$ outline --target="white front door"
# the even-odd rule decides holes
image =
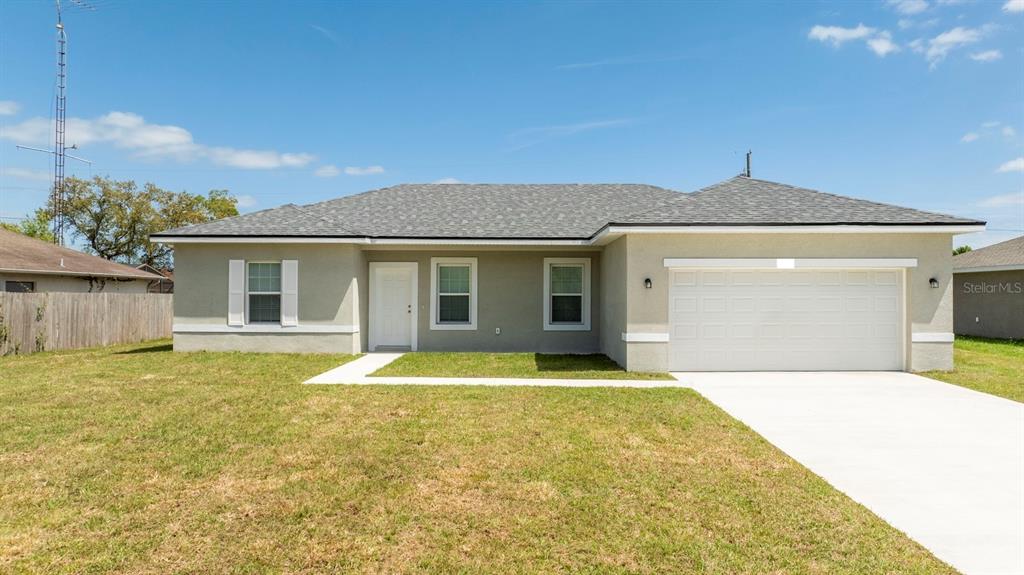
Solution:
[[[897,269],[841,269],[769,270],[733,269],[672,269],[670,273],[670,369],[676,371],[898,370],[902,368],[902,274]]]
[[[377,347],[404,347],[416,350],[417,303],[416,298],[417,272],[417,264],[413,262],[371,262],[369,299],[370,305],[370,351],[374,351]]]

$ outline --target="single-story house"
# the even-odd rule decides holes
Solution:
[[[602,352],[631,371],[746,370],[949,370],[953,363],[952,235],[984,230],[984,222],[871,202],[740,176],[688,194],[648,185],[620,184],[487,185],[465,184],[400,185],[308,205],[291,205],[162,232],[150,238],[175,248],[174,349],[179,350],[223,350],[357,352],[387,349],[485,351]]]
[[[27,236],[0,228],[0,290],[10,292],[95,292],[146,293],[149,281],[160,280],[161,276]]]
[[[955,282],[954,299],[954,330],[956,334],[1005,339],[1024,340],[1024,235],[1004,242],[958,255],[953,258],[953,270]]]
[[[148,289],[149,293],[168,294],[173,294],[173,288],[174,284],[173,277],[173,269],[167,268],[161,268],[148,264],[141,264],[135,267],[137,269],[159,275],[160,279],[149,282]]]

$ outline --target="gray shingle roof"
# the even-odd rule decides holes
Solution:
[[[545,239],[588,238],[615,216],[624,216],[640,209],[650,209],[682,193],[649,185],[618,184],[404,184],[300,207],[289,206],[163,232],[159,235],[231,235],[340,236],[422,238],[541,238]]]
[[[875,225],[938,224],[978,224],[983,222],[973,220],[841,196],[769,181],[738,176],[690,194],[686,194],[651,210],[636,213],[619,223],[642,224],[718,225],[758,225],[871,224]]]
[[[953,258],[953,270],[961,270],[971,268],[981,268],[1011,266],[1024,266],[1024,235],[1016,238],[983,248],[958,255]]]
[[[304,206],[289,205],[226,219],[162,232],[154,236],[313,236],[403,238],[492,239],[588,239],[609,224],[654,225],[951,224],[977,224],[983,222],[856,199],[760,180],[737,177],[690,194],[647,185],[625,184],[404,184]]]

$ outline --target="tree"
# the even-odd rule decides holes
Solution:
[[[955,256],[972,251],[971,247],[967,245],[963,245],[956,248],[952,251],[952,255]]]
[[[18,224],[4,223],[0,223],[0,227],[21,234],[48,242],[52,242],[54,238],[51,227],[51,212],[44,208],[38,208],[34,213],[32,217],[24,220]]]
[[[133,264],[148,264],[155,267],[169,267],[172,260],[172,249],[166,245],[149,243],[148,236],[159,231],[237,215],[237,200],[226,190],[213,190],[206,196],[184,192],[170,192],[148,182],[140,189],[134,181],[119,181],[95,176],[90,181],[70,177],[66,182],[65,216],[74,236],[84,239],[87,250],[103,258]]]

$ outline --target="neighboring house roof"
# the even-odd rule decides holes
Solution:
[[[0,229],[0,272],[28,273],[39,274],[151,280],[161,279],[161,276],[143,271],[98,257],[36,239],[11,231]]]
[[[265,236],[472,239],[590,239],[608,225],[797,225],[843,224],[900,225],[980,225],[984,222],[849,198],[762,180],[737,177],[690,194],[647,185],[629,184],[414,184],[400,185],[304,206],[291,205],[162,232],[152,237],[256,237]]]
[[[953,260],[954,273],[1007,269],[1024,269],[1024,235],[1016,238],[955,256]]]
[[[135,269],[155,274],[162,277],[165,281],[173,281],[173,269],[161,268],[157,268],[149,264],[142,263],[134,267]]]

